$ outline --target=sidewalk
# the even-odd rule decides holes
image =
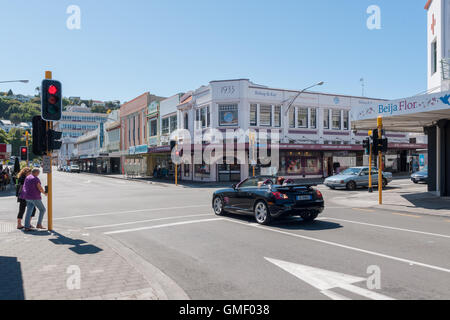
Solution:
[[[450,198],[441,198],[427,192],[420,192],[406,191],[401,189],[395,190],[389,189],[383,192],[383,205],[378,205],[379,197],[377,189],[375,189],[373,193],[363,192],[359,192],[347,193],[347,195],[342,197],[337,197],[332,200],[335,203],[341,205],[349,206],[349,202],[353,208],[368,208],[388,210],[406,214],[427,215],[450,217]]]
[[[14,223],[0,223],[0,300],[128,300],[149,300],[188,299],[184,291],[160,271],[136,254],[113,239],[85,233],[81,230],[72,230],[58,228],[58,232],[40,232],[24,233],[15,229]],[[76,287],[79,279],[80,288]]]

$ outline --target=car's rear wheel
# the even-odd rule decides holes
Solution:
[[[302,219],[306,222],[313,222],[318,216],[318,212],[309,211],[301,214]]]
[[[357,185],[356,184],[354,181],[349,181],[351,182],[348,182],[346,186],[347,190],[352,190],[350,191],[356,190]]]
[[[266,225],[270,224],[271,218],[269,210],[265,202],[261,201],[259,201],[255,206],[254,210],[255,218],[258,224],[265,225]]]
[[[219,216],[221,216],[225,215],[224,207],[224,203],[222,198],[220,197],[215,197],[213,201],[213,209],[215,214]]]

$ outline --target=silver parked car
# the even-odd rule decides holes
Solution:
[[[424,169],[413,174],[412,173],[411,179],[413,182],[417,184],[423,182],[423,183],[427,183],[428,181],[428,169],[427,165]]]
[[[332,189],[344,188],[348,190],[354,190],[360,187],[369,187],[369,167],[354,167],[346,170],[337,175],[327,178],[324,183],[327,186]],[[392,180],[392,173],[387,172],[383,172],[383,187],[386,187]],[[372,180],[373,186],[378,186],[378,169],[372,167]]]

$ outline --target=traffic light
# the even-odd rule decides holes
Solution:
[[[372,138],[373,144],[373,152],[374,154],[378,154],[379,152],[386,153],[388,150],[388,138],[385,137],[385,133],[383,129],[382,134],[382,135],[380,138],[378,134],[378,129],[374,129],[376,130],[373,130],[373,134]]]
[[[48,151],[55,151],[60,150],[62,146],[62,142],[60,141],[62,137],[62,132],[58,132],[53,130],[48,130],[47,133],[47,147]]]
[[[33,139],[32,150],[33,154],[37,156],[41,156],[46,155],[47,149],[47,142],[46,125],[46,121],[45,121],[40,117],[42,116],[35,116],[32,120],[33,128],[32,133]]]
[[[60,121],[62,116],[62,86],[59,81],[51,80],[43,80],[41,88],[42,94],[41,92],[42,115],[42,119],[49,121]]]
[[[27,161],[28,157],[28,147],[24,146],[23,145],[20,149],[21,159],[23,161]]]
[[[370,146],[371,142],[370,138],[366,138],[363,142],[363,146],[365,151],[365,154],[368,155],[370,154]]]
[[[61,139],[62,137],[62,133],[49,129],[47,131],[46,121],[39,116],[33,117],[33,153],[37,156],[41,156],[45,155],[49,152],[60,150],[62,145]]]

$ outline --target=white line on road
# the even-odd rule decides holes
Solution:
[[[408,229],[393,227],[381,225],[367,223],[355,221],[341,219],[333,218],[324,217],[316,219],[319,220],[328,220],[341,222],[345,222],[362,225],[375,227],[394,230],[421,234],[439,237],[450,238],[450,236],[448,235],[439,234]]]
[[[143,209],[139,210],[125,211],[112,212],[104,213],[92,214],[73,216],[59,218],[53,219],[56,220],[62,220],[75,219],[92,217],[103,216],[134,213],[147,212],[148,212],[164,210],[173,210],[180,209],[193,208],[197,208],[210,207],[210,205],[198,205],[194,206],[172,207],[163,208]]]
[[[143,223],[159,221],[170,220],[186,218],[198,217],[207,216],[211,216],[211,214],[197,214],[199,215],[194,215],[178,216],[170,217],[160,218],[145,220],[136,221],[123,223],[114,224],[98,226],[87,227],[84,229],[97,229],[114,227],[128,225]]]
[[[450,273],[450,269],[443,268],[441,267],[410,260],[372,251],[346,245],[334,242],[319,239],[288,232],[274,229],[258,225],[259,226],[252,226],[245,222],[236,221],[228,218],[224,218],[224,220],[234,223],[265,230],[303,239],[321,243],[350,250],[385,258],[401,262],[406,263],[412,266],[415,265],[443,272]]]
[[[137,228],[133,229],[122,230],[107,232],[104,233],[105,235],[120,234],[139,231],[147,230],[164,228],[169,227],[184,225],[192,224],[209,222],[218,221],[224,220],[224,218],[213,218],[215,219],[211,219],[195,220],[182,222],[167,224],[153,226]]]

